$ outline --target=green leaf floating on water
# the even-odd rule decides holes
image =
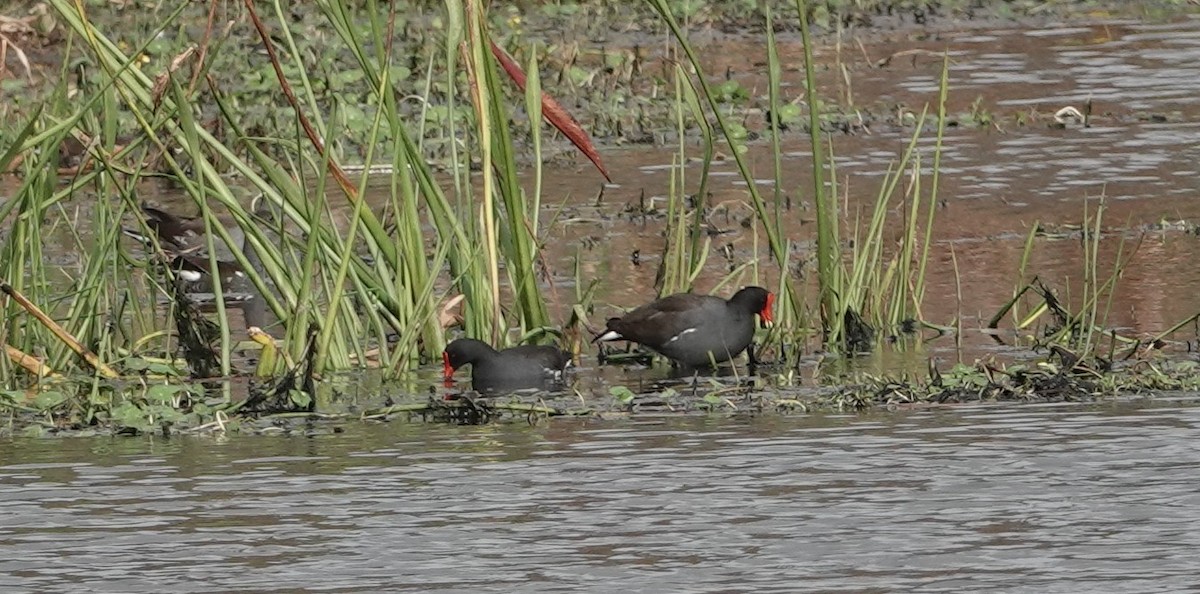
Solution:
[[[744,141],[748,136],[748,131],[745,126],[744,126],[739,123],[734,122],[732,123],[727,123],[726,127],[731,137],[737,141]]]
[[[147,367],[148,372],[156,375],[177,376],[181,375],[179,369],[169,363],[157,362],[150,362]]]
[[[176,424],[183,422],[187,418],[187,414],[171,406],[163,405],[152,405],[147,408],[146,412],[155,424],[169,423]]]
[[[149,387],[146,393],[147,400],[159,403],[172,403],[175,397],[181,392],[186,392],[189,388],[183,385],[157,384]]]
[[[289,396],[293,404],[300,408],[307,408],[312,401],[311,396],[305,391],[293,389],[289,391]]]
[[[726,80],[717,85],[714,89],[717,101],[722,103],[733,102],[742,102],[749,98],[749,93],[739,82],[732,80]]]
[[[636,396],[630,389],[624,386],[614,386],[609,389],[610,394],[619,402],[623,404],[628,404],[632,402]]]
[[[151,424],[147,418],[145,413],[139,406],[127,401],[113,408],[110,412],[111,420],[119,426],[133,428],[141,431],[145,431],[151,428]]]
[[[69,397],[61,391],[51,390],[39,394],[34,400],[35,406],[41,410],[45,410],[53,408],[65,402]]]
[[[784,125],[792,125],[800,123],[803,113],[800,107],[794,104],[789,103],[779,106],[777,116],[777,123]]]

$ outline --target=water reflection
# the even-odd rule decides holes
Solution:
[[[1200,568],[1190,551],[1200,524],[1194,480],[1200,409],[1184,406],[1142,408],[1129,403],[1094,406],[950,407],[903,414],[752,418],[647,418],[626,422],[562,421],[532,427],[515,424],[475,427],[353,424],[339,437],[142,440],[16,440],[0,453],[0,586],[6,590],[77,591],[381,590],[396,591],[794,591],[799,582],[808,590],[894,591],[898,589],[1070,591],[1128,589],[1183,590]]]
[[[1027,232],[1035,225],[1068,230],[1083,222],[1086,202],[1104,195],[1108,203],[1097,268],[1103,276],[1113,270],[1119,254],[1129,258],[1110,311],[1109,325],[1152,336],[1193,315],[1200,268],[1184,264],[1200,259],[1200,241],[1185,232],[1148,234],[1135,253],[1131,244],[1166,220],[1185,230],[1200,218],[1195,181],[1200,175],[1200,149],[1195,142],[1200,105],[1194,86],[1200,71],[1200,19],[1164,24],[1117,21],[1066,27],[941,30],[935,35],[914,35],[912,30],[876,31],[864,37],[861,52],[836,53],[832,44],[816,48],[824,64],[840,60],[847,68],[822,68],[820,85],[831,97],[852,91],[854,105],[886,112],[919,109],[936,98],[943,49],[952,55],[949,113],[964,125],[946,131],[937,216],[923,317],[936,324],[963,323],[965,352],[956,354],[968,360],[990,354],[991,339],[975,331],[1012,297]],[[581,279],[601,278],[595,302],[609,313],[649,301],[663,246],[663,214],[642,212],[648,204],[664,209],[678,147],[605,147],[604,156],[618,183],[599,192],[601,181],[586,165],[549,167],[545,215],[558,222],[545,228],[545,257],[552,282],[543,287],[557,320],[568,316],[577,258]],[[777,271],[750,214],[745,184],[731,159],[715,162],[709,182],[712,227],[719,230],[695,287],[707,292],[735,266],[758,259],[760,278],[746,275],[730,283],[775,286]],[[868,132],[830,138],[850,222],[873,203],[883,178],[908,143],[912,130],[889,124],[880,112]],[[792,275],[812,280],[812,250],[811,157],[805,134],[793,130],[784,135],[782,191],[790,207],[783,211],[783,234],[792,244]],[[1037,242],[1025,276],[1036,274],[1075,306],[1083,299],[1083,251],[1077,235],[1054,234]],[[710,73],[725,73],[748,89],[766,89],[763,45],[743,36],[708,39],[698,48]],[[1081,106],[1089,97],[1093,104],[1091,128],[1050,129],[1050,114],[1066,104]],[[798,97],[800,73],[789,57],[801,54],[796,35],[780,33],[785,96]],[[756,142],[746,154],[754,178],[766,186],[774,183],[774,159],[766,142]],[[701,148],[687,145],[686,192],[698,189]],[[175,190],[157,195],[145,187],[143,197],[164,204],[189,202]],[[918,142],[925,171],[932,165],[933,134]],[[71,255],[76,241],[63,229],[62,238],[51,238]],[[879,59],[900,52],[914,56],[880,65]],[[748,113],[746,126],[762,126]],[[367,198],[386,201],[386,193]]]
[[[941,163],[940,198],[923,317],[939,324],[964,321],[966,359],[987,355],[991,340],[975,331],[1007,302],[1018,279],[1026,234],[1035,224],[1054,229],[1075,229],[1100,197],[1107,198],[1098,268],[1108,274],[1122,261],[1125,267],[1107,325],[1151,335],[1193,315],[1200,276],[1179,261],[1200,258],[1200,243],[1186,233],[1152,233],[1163,222],[1200,220],[1200,202],[1194,200],[1200,150],[1194,144],[1200,105],[1194,90],[1200,62],[1200,20],[1158,25],[1122,21],[1072,27],[944,32],[928,39],[916,39],[906,30],[865,41],[865,56],[877,57],[910,50],[951,51],[952,58],[949,112],[966,125],[947,131]],[[562,240],[588,235],[611,239],[585,251],[584,273],[604,279],[598,299],[624,307],[645,301],[655,267],[630,264],[629,251],[655,255],[663,249],[657,220],[618,220],[577,225],[561,235]],[[908,142],[911,131],[879,123],[867,134],[831,137],[849,221],[875,200],[883,177]],[[856,103],[865,106],[885,105],[918,110],[936,95],[941,59],[897,60],[882,68],[866,68],[859,59],[845,56]],[[595,213],[582,203],[575,206],[579,220],[601,219],[616,206],[667,194],[673,154],[656,149],[636,149],[605,154],[622,185],[605,193],[605,206]],[[783,191],[796,207],[784,212],[784,235],[796,245],[795,262],[811,258],[814,229],[810,202],[811,158],[805,139],[785,134]],[[1063,233],[1037,242],[1026,276],[1036,274],[1064,297],[1082,295],[1083,253],[1078,237]],[[739,41],[707,43],[701,50],[711,71],[724,71],[747,88],[766,88],[763,69],[745,67],[760,59],[761,47]],[[767,260],[761,238],[739,225],[721,223],[725,231],[713,248],[731,247],[736,261]],[[746,201],[746,190],[731,160],[715,163],[711,203],[727,205]],[[1050,129],[1050,114],[1064,105],[1081,106],[1092,100],[1091,128]],[[755,179],[772,180],[774,161],[768,146],[752,143],[746,155]],[[705,291],[727,272],[723,258],[713,257],[696,284]],[[563,175],[563,191],[574,196],[594,196],[586,176]],[[843,89],[840,70],[831,67],[821,82],[824,89]],[[933,134],[919,142],[926,171],[932,163]],[[781,55],[799,55],[796,40],[782,35]],[[995,125],[971,125],[973,115],[995,118]],[[559,267],[567,270],[576,252],[565,249]],[[760,283],[774,283],[772,266],[766,265]],[[700,167],[693,164],[687,175],[694,181]],[[785,83],[798,73],[784,73]]]

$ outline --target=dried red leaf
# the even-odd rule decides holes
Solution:
[[[589,136],[571,115],[551,96],[543,90],[541,97],[543,117],[563,134],[591,161],[607,181],[612,181],[602,162],[599,154]],[[497,58],[504,69],[523,92],[526,86],[526,76],[521,67],[501,48],[493,41],[489,40],[493,54]]]

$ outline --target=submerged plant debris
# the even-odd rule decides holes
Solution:
[[[448,16],[442,4],[417,2],[393,14],[370,14],[360,3],[292,4],[282,16],[228,3],[91,2],[50,1],[0,10],[4,61],[0,69],[0,277],[5,291],[0,409],[9,413],[0,435],[171,434],[241,431],[295,434],[335,432],[346,422],[429,421],[466,424],[572,416],[605,418],[647,414],[788,414],[1000,402],[1091,402],[1150,393],[1200,390],[1194,361],[1176,334],[1194,331],[1196,316],[1151,337],[1108,327],[1109,302],[1147,233],[1194,235],[1196,224],[1184,221],[1116,232],[1105,224],[1106,199],[1089,202],[1077,226],[1031,223],[1012,295],[987,324],[1016,355],[948,366],[931,355],[928,369],[866,372],[856,362],[882,350],[962,335],[961,318],[944,325],[921,317],[927,263],[957,268],[959,252],[930,255],[935,217],[950,208],[937,187],[946,128],[1079,130],[1091,126],[1091,101],[1043,113],[1032,107],[999,114],[979,97],[966,112],[947,111],[948,53],[906,49],[864,59],[873,70],[920,63],[933,79],[926,111],[880,94],[860,105],[841,55],[850,37],[895,34],[928,43],[963,18],[985,25],[1039,24],[1053,19],[1173,16],[1182,3],[827,2],[779,2],[519,3]],[[698,290],[697,279],[721,271],[703,290],[752,283],[770,287],[780,297],[780,321],[758,335],[764,351],[779,357],[746,375],[665,379],[639,385],[577,379],[563,391],[487,396],[442,387],[424,376],[450,335],[490,337],[492,343],[558,343],[580,356],[613,304],[597,303],[598,267],[584,255],[598,245],[624,243],[603,233],[617,220],[640,226],[639,247],[628,248],[629,266],[647,271],[645,294]],[[598,147],[678,147],[668,195],[608,204],[602,188],[589,208],[552,207],[541,166],[591,160],[587,174],[610,179]],[[902,146],[875,203],[855,211],[825,138],[875,133],[883,127],[901,131]],[[1038,240],[1081,245],[1082,298],[1030,265]],[[782,184],[782,137],[808,145],[816,188],[803,204]],[[709,177],[714,162],[736,168],[743,195],[714,204]],[[719,49],[732,39],[765,39],[762,63],[732,66]],[[745,164],[750,146],[769,147],[775,162],[774,196],[758,190],[767,170]],[[153,182],[187,204],[187,214],[165,213],[141,198]],[[380,165],[388,186],[377,203],[363,193],[379,179],[352,178],[359,164]],[[566,240],[576,252],[569,275],[546,258],[546,244]],[[1180,121],[1179,113],[1103,113],[1107,123]],[[601,354],[601,364],[640,368],[654,359],[638,351]],[[1100,241],[1120,240],[1112,269],[1101,268]],[[816,215],[817,233],[784,235],[785,222],[806,225]],[[235,303],[224,286],[226,275],[254,298]],[[683,175],[684,162],[698,162],[699,180]],[[804,18],[818,41],[801,44]],[[840,352],[838,365],[809,364]],[[838,55],[805,60],[806,51]]]
[[[988,403],[1023,402],[1095,403],[1168,393],[1200,393],[1200,365],[1196,361],[1158,358],[1123,363],[1100,372],[1103,362],[1000,364],[955,365],[920,379],[904,380],[861,374],[813,386],[773,387],[778,369],[761,368],[760,375],[739,379],[703,376],[657,382],[636,391],[618,385],[605,392],[580,393],[569,385],[561,391],[528,391],[499,396],[484,396],[469,390],[435,391],[423,394],[386,387],[366,398],[346,396],[358,376],[333,379],[321,387],[307,386],[319,396],[312,400],[306,391],[296,389],[294,378],[249,387],[249,399],[230,404],[216,384],[154,383],[136,389],[120,384],[102,387],[101,397],[122,402],[104,413],[70,406],[72,402],[87,401],[56,390],[43,391],[32,401],[16,391],[0,392],[0,406],[9,412],[7,423],[0,427],[0,435],[76,435],[153,433],[167,435],[237,431],[270,434],[317,434],[335,432],[349,422],[427,422],[477,424],[501,421],[536,422],[561,416],[607,419],[662,414],[749,415],[906,409]]]

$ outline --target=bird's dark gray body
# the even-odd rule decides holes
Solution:
[[[656,351],[673,360],[688,366],[700,366],[727,361],[744,351],[753,339],[755,328],[755,314],[761,314],[765,319],[770,320],[771,294],[761,287],[746,287],[728,300],[713,296],[688,293],[675,294],[636,308],[620,318],[611,318],[607,324],[607,331],[596,340],[630,340]]]
[[[444,361],[447,378],[457,369],[467,364],[471,365],[472,386],[478,391],[503,391],[542,387],[561,379],[563,371],[571,361],[570,354],[556,347],[540,345],[523,345],[498,351],[481,341],[473,339],[458,339],[446,345]]]

